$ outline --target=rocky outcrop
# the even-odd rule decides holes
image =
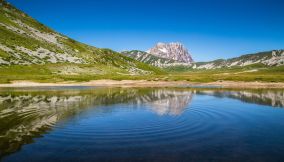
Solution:
[[[146,52],[137,50],[127,51],[122,52],[122,54],[132,58],[138,61],[149,64],[155,66],[164,68],[178,66],[192,66],[193,60],[187,49],[180,43],[158,43],[157,45]]]
[[[180,43],[158,43],[156,46],[148,50],[147,53],[153,54],[154,55],[158,57],[169,59],[177,61],[181,63],[185,63],[190,64],[194,61],[193,60],[187,49]]]

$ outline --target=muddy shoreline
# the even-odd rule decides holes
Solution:
[[[200,83],[196,83],[184,81],[158,81],[136,80],[124,80],[120,81],[112,80],[93,80],[95,81],[83,82],[71,82],[49,83],[41,83],[29,81],[13,81],[12,83],[6,84],[0,84],[0,87],[35,87],[59,87],[63,86],[67,87],[76,86],[88,86],[111,87],[187,87],[200,88],[204,87],[221,88],[247,88],[251,89],[274,88],[284,88],[284,83],[278,83],[256,82],[238,82],[230,81],[218,82]]]

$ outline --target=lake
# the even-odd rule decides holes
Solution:
[[[284,90],[235,90],[213,89],[167,88],[127,88],[63,87],[59,88],[51,87],[49,88],[19,88],[15,89],[7,88],[0,89],[0,153],[1,161],[65,161],[69,162],[74,161],[159,161],[163,162],[174,161],[284,161]]]

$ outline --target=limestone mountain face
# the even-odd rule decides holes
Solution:
[[[148,50],[147,53],[153,54],[154,55],[158,57],[169,59],[177,61],[181,63],[185,63],[190,64],[194,61],[193,60],[187,49],[180,43],[158,43],[156,46]]]
[[[137,50],[127,51],[122,52],[123,55],[130,57],[138,61],[155,66],[163,68],[179,66],[186,66],[188,67],[192,66],[193,60],[187,49],[180,43],[167,43],[169,44],[163,43],[158,43],[157,45],[146,52]]]

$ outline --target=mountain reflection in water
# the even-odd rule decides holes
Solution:
[[[252,91],[245,90],[235,91],[230,91],[220,90],[218,91],[198,91],[197,94],[204,95],[211,95],[217,97],[224,97],[236,99],[240,100],[244,102],[270,106],[275,107],[284,107],[284,90],[272,90]]]
[[[138,105],[133,107],[139,108],[139,105],[145,105],[153,112],[159,116],[169,115],[170,116],[177,116],[182,114],[190,105],[195,95],[206,95],[218,97],[223,97],[235,99],[250,103],[265,105],[276,107],[284,107],[284,91],[244,91],[206,90],[181,89],[155,89],[139,88],[135,89],[111,88],[99,88],[95,89],[85,89],[83,90],[77,89],[37,91],[19,90],[0,90],[0,153],[1,157],[17,151],[25,144],[32,143],[34,138],[39,137],[51,130],[58,123],[73,117],[82,112],[88,109],[95,109],[100,106],[104,105],[125,104]],[[98,113],[110,113],[114,109],[98,109]]]

